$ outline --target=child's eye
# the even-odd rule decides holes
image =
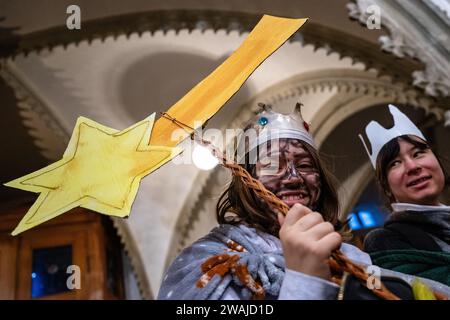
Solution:
[[[396,166],[400,164],[400,161],[399,160],[395,160],[391,162],[389,166],[391,168]]]
[[[414,151],[413,157],[417,157],[425,153],[425,151],[423,150],[419,150],[415,152]]]
[[[314,166],[310,163],[302,163],[304,164],[299,164],[297,165],[297,169],[301,170],[305,172],[315,171],[314,170]]]

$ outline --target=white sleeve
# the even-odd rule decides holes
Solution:
[[[334,283],[318,277],[308,275],[303,273],[288,269],[286,271],[278,299],[281,300],[332,300],[336,299],[340,287]]]

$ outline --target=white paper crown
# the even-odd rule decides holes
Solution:
[[[246,129],[254,129],[257,133],[254,135],[243,135],[239,142],[238,150],[242,151],[246,146],[245,139],[248,138],[247,152],[251,152],[258,146],[265,143],[270,140],[276,139],[287,138],[298,139],[307,143],[315,149],[317,149],[312,136],[309,132],[309,124],[302,119],[301,112],[301,108],[302,104],[297,103],[293,113],[289,114],[285,114],[274,112],[269,105],[261,104],[258,105],[263,109],[247,124]],[[241,155],[246,154],[243,151]]]
[[[394,138],[404,135],[414,135],[426,141],[426,140],[422,133],[412,121],[394,105],[389,104],[389,108],[394,120],[393,128],[387,129],[381,126],[378,122],[372,121],[366,126],[365,131],[371,146],[372,153],[371,155],[366,144],[361,134],[358,135],[364,146],[374,168],[376,168],[377,157],[382,147]]]

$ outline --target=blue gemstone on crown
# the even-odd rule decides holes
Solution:
[[[260,119],[259,117],[258,123],[263,126],[264,126],[268,123],[268,119],[265,117],[261,117]]]

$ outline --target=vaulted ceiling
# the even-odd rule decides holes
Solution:
[[[251,115],[259,101],[271,103],[280,111],[288,112],[298,99],[305,104],[304,117],[310,123],[323,152],[331,157],[334,171],[341,182],[350,181],[354,188],[361,188],[361,178],[367,179],[366,159],[355,133],[362,132],[362,125],[374,117],[389,124],[389,115],[381,113],[386,103],[397,103],[435,137],[436,142],[443,150],[448,133],[442,124],[442,100],[431,98],[411,85],[411,73],[424,65],[414,59],[397,59],[380,51],[378,40],[385,30],[369,30],[348,19],[347,0],[319,1],[308,0],[296,1],[192,1],[145,1],[81,0],[76,2],[81,9],[81,30],[68,30],[65,25],[66,9],[73,1],[0,1],[0,52],[1,144],[3,148],[0,170],[0,180],[4,182],[35,170],[61,157],[77,117],[83,115],[109,126],[122,129],[154,112],[164,111],[225,60],[240,44],[263,13],[292,17],[309,17],[310,21],[293,38],[262,64],[241,89],[208,124],[207,128],[237,128]],[[169,164],[142,182],[130,219],[114,222],[132,257],[142,290],[148,298],[155,294],[167,262],[181,246],[194,239],[213,224],[213,204],[228,176],[219,169],[209,172],[200,171],[194,166]],[[1,188],[0,202],[17,197],[30,197],[24,192]],[[350,207],[352,198],[345,203]],[[353,180],[348,177],[357,172]]]

